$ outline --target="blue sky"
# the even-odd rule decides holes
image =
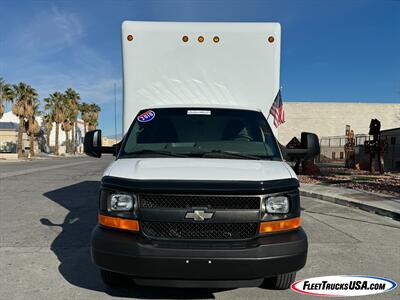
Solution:
[[[234,1],[149,0],[145,1],[111,0],[51,1],[0,0],[0,76],[10,83],[25,81],[37,89],[42,99],[55,90],[63,91],[68,87],[74,87],[81,95],[84,101],[97,103],[101,105],[100,126],[106,135],[114,134],[113,87],[117,83],[117,100],[121,103],[121,81],[120,26],[123,20],[204,21],[276,21],[282,23],[282,40],[281,83],[285,101],[324,101],[400,103],[400,1],[381,0],[305,1],[298,0],[286,1]],[[121,115],[121,105],[118,105],[118,119]],[[118,120],[119,132],[121,127]]]

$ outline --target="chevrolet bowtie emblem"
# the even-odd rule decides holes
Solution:
[[[203,210],[193,210],[195,211],[186,213],[185,218],[186,219],[192,219],[195,221],[203,221],[207,219],[211,219],[213,217],[214,213],[208,213]]]

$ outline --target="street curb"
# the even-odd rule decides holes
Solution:
[[[362,203],[357,202],[337,197],[329,196],[313,192],[305,191],[300,189],[300,195],[302,196],[311,197],[337,204],[350,207],[355,207],[365,211],[383,216],[391,218],[396,221],[400,221],[400,214],[392,211]]]

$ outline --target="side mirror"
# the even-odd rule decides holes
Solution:
[[[102,153],[109,153],[113,154],[114,152],[114,147],[102,147],[102,143],[101,130],[92,130],[94,131],[90,131],[85,134],[84,145],[84,152],[89,156],[100,158],[102,155]]]
[[[286,160],[311,160],[320,154],[320,148],[318,136],[314,133],[302,132],[301,135],[301,140],[300,144],[294,147],[283,147],[282,152]]]
[[[85,134],[84,143],[84,151],[86,155],[94,157],[99,158],[102,156],[101,148],[102,148],[101,134],[101,130],[92,130],[94,131],[90,131]]]

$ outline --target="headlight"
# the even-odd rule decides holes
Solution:
[[[271,213],[284,214],[289,212],[289,198],[285,196],[272,196],[268,197],[265,197],[262,201],[262,211],[267,213]]]
[[[129,194],[116,193],[114,194],[110,194],[109,197],[109,207],[108,205],[109,210],[118,212],[125,211],[131,211],[136,205],[136,196]]]

